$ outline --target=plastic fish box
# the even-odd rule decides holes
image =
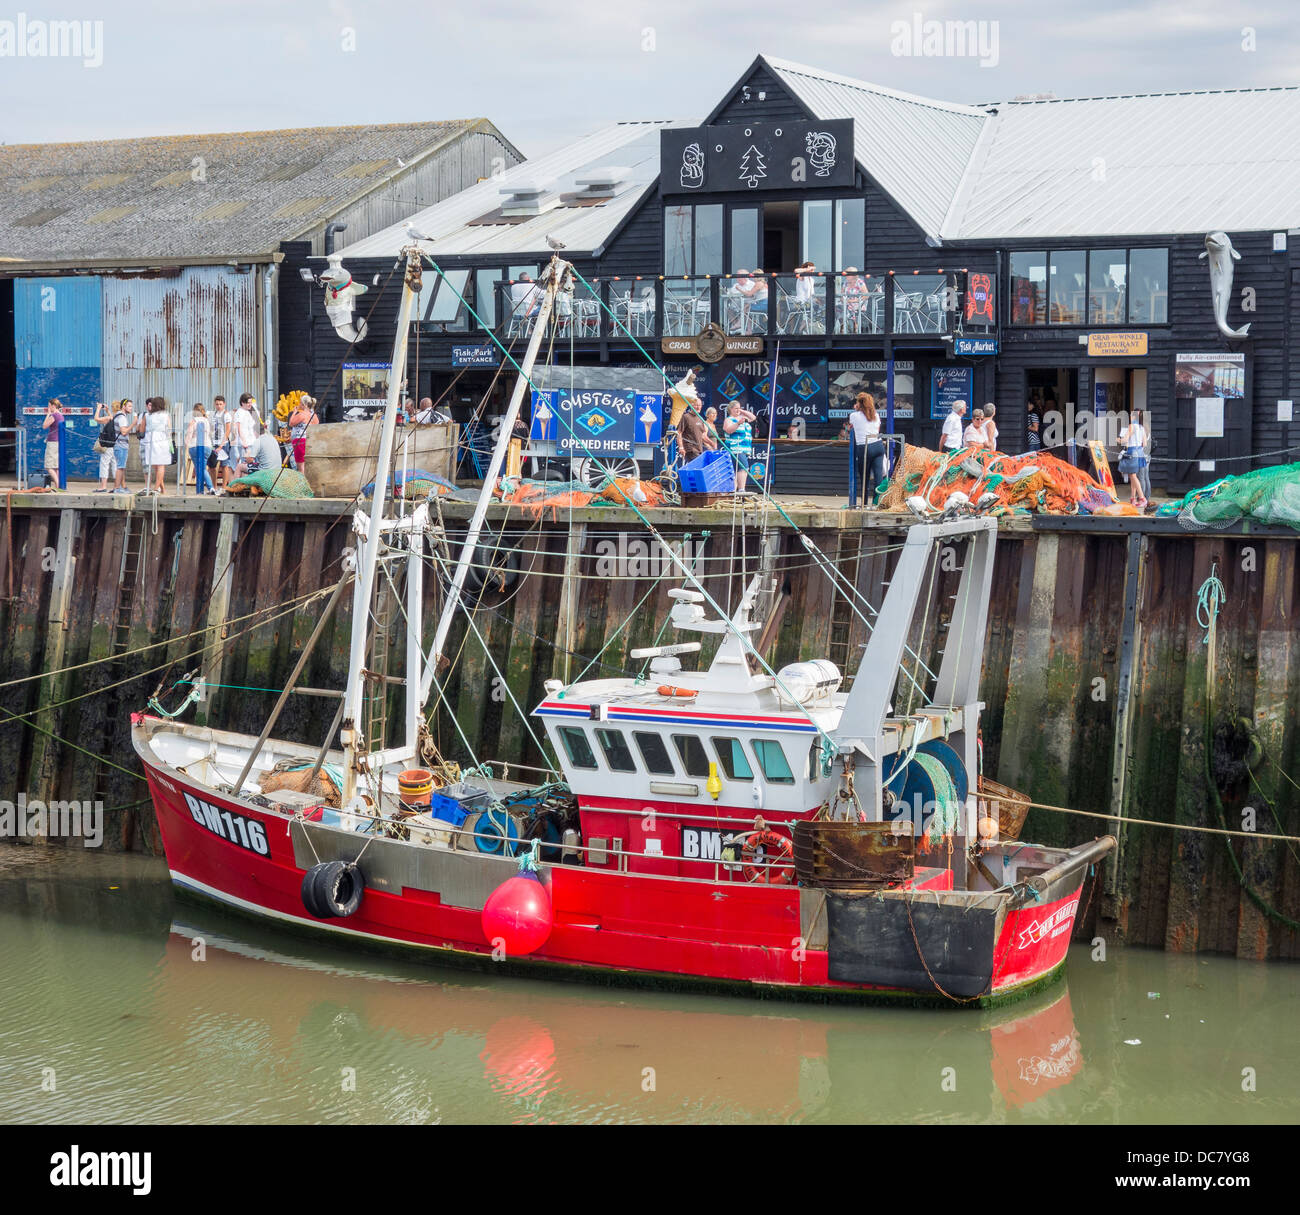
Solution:
[[[729,451],[705,451],[698,457],[683,466],[678,473],[680,488],[683,493],[731,493],[735,491],[735,469]]]

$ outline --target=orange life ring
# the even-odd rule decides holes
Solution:
[[[658,694],[665,697],[671,697],[690,698],[698,695],[698,690],[676,687],[669,685],[660,685],[658,688]]]
[[[793,848],[789,838],[769,828],[751,832],[744,840],[741,850],[742,874],[745,881],[777,885],[791,884],[794,870],[787,864],[792,860]],[[769,858],[765,850],[776,854]]]

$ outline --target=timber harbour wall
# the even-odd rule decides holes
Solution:
[[[1034,518],[1002,521],[982,682],[984,772],[1046,804],[1160,822],[1300,835],[1296,721],[1300,714],[1300,633],[1295,626],[1300,537],[1286,529],[1245,525],[1225,531],[1186,532],[1174,520]],[[129,736],[129,721],[155,691],[168,710],[185,699],[185,674],[206,669],[210,692],[184,719],[256,734],[315,625],[351,540],[349,504],[339,501],[138,500],[121,496],[13,494],[0,525],[0,799],[97,800],[106,808],[105,848],[162,851]],[[537,522],[510,508],[492,507],[489,526],[518,552],[518,576],[508,589],[486,593],[472,629],[457,619],[433,729],[446,756],[537,765],[540,753],[513,704],[532,709],[549,679],[633,669],[628,651],[656,643],[677,581],[630,511],[586,508]],[[1292,842],[1233,838],[1126,822],[1078,932],[1182,951],[1212,951],[1259,959],[1300,957],[1300,865]],[[649,516],[665,537],[697,562],[711,596],[726,606],[766,554],[790,599],[767,659],[775,666],[824,655],[853,672],[868,630],[789,527],[755,512],[663,510]],[[788,508],[792,518],[870,604],[880,604],[907,521],[851,511]],[[299,682],[309,689],[340,689],[346,674],[351,597],[344,594]],[[1207,647],[1197,618],[1198,590],[1214,570],[1225,589],[1215,649],[1213,723],[1233,726],[1206,753]],[[338,699],[306,694],[290,696],[276,735],[317,743],[332,723]],[[1113,822],[1035,809],[1021,835],[1041,843],[1072,844],[1116,828]],[[931,642],[941,637],[958,572],[938,568],[925,624]],[[453,556],[469,508],[444,506]],[[429,634],[441,594],[435,578],[424,580]],[[396,629],[389,672],[401,675],[402,628]],[[389,717],[399,720],[402,688],[392,683]]]

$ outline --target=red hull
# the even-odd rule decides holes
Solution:
[[[799,889],[793,887],[653,876],[556,865],[545,870],[556,923],[545,945],[526,959],[510,959],[515,966],[561,968],[603,976],[744,985],[782,995],[934,997],[935,993],[830,980],[827,949],[802,948]],[[152,760],[147,745],[140,747],[173,881],[183,888],[252,913],[381,943],[435,950],[444,955],[490,959],[493,951],[481,927],[481,908],[444,903],[438,894],[418,889],[382,890],[368,884],[360,909],[346,920],[319,920],[305,910],[300,894],[305,867],[296,861],[290,818],[213,792]],[[1050,976],[1065,960],[1083,875],[1064,897],[1007,913],[994,948],[994,970],[986,1001]],[[949,890],[952,876],[948,870],[918,870],[917,889]],[[484,859],[465,852],[442,853],[448,863],[482,869]],[[187,803],[186,793],[216,814],[215,825]]]

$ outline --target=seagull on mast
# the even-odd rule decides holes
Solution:
[[[567,245],[548,233],[545,238],[548,247],[555,251],[560,251],[566,249]]]
[[[433,241],[432,237],[418,229],[410,221],[406,221],[404,225],[404,229],[409,239],[415,242],[424,241]]]

